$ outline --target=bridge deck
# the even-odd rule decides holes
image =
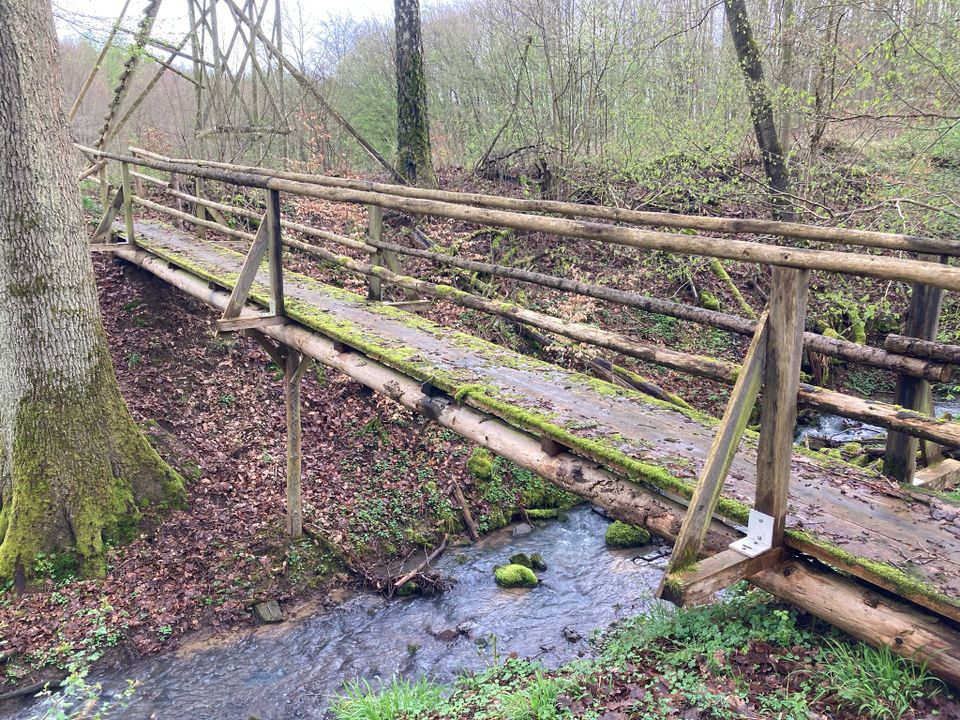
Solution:
[[[461,401],[495,415],[520,428],[555,439],[578,454],[594,459],[642,484],[674,495],[689,496],[711,443],[717,421],[526,356],[391,307],[367,302],[363,297],[296,273],[283,273],[288,317],[423,382],[427,380]],[[960,508],[940,499],[918,500],[869,470],[798,451],[794,455],[788,519],[788,545],[954,619],[960,620]],[[201,241],[159,223],[138,223],[137,242],[148,251],[204,279],[231,288],[245,257],[218,244]],[[732,466],[719,512],[728,522],[743,523],[754,496],[756,434],[748,433]],[[267,305],[267,281],[265,265],[250,300]]]

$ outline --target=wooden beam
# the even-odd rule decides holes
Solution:
[[[225,319],[221,318],[217,320],[218,330],[222,332],[232,332],[251,329],[257,329],[285,324],[289,321],[284,316],[266,315],[258,316],[245,316]]]
[[[265,216],[260,226],[247,255],[222,317],[223,321],[238,317],[246,301],[267,251],[268,241],[268,230]]]
[[[123,189],[121,186],[118,190],[109,206],[105,208],[105,212],[93,233],[90,240],[91,244],[99,244],[102,238],[109,238],[113,224],[121,208],[125,206]]]
[[[384,302],[383,305],[393,307],[411,312],[420,312],[430,310],[433,304],[431,300],[426,299],[424,300],[411,300],[392,302]]]
[[[134,223],[130,168],[128,163],[121,163],[121,169],[123,200],[123,206],[126,236],[128,242],[135,245]]]
[[[960,461],[947,458],[917,471],[914,475],[912,483],[913,485],[941,491],[954,486],[960,481]]]
[[[767,351],[764,375],[760,430],[757,454],[757,479],[755,509],[773,518],[773,547],[782,545],[788,497],[794,436],[797,413],[797,400],[809,277],[808,271],[773,267],[768,319]]]
[[[88,250],[95,252],[112,252],[122,247],[127,247],[130,243],[123,242],[125,243],[92,243],[88,245]]]
[[[383,234],[383,213],[382,208],[376,205],[368,205],[368,224],[367,235],[370,240],[381,241]],[[381,278],[370,274],[367,278],[368,292],[367,296],[369,301],[380,302],[383,298]],[[371,264],[375,266],[383,266],[384,260],[382,252],[378,250],[371,256]]]
[[[302,507],[302,448],[301,399],[301,379],[313,359],[288,346],[285,352],[285,388],[287,447],[286,492],[287,506],[287,531],[290,538],[299,538],[303,535]]]
[[[915,357],[933,360],[954,365],[960,365],[960,346],[915,338],[896,334],[888,334],[885,339],[883,348],[887,351]]]
[[[279,191],[270,189],[266,195],[266,210],[264,218],[266,229],[270,292],[270,311],[272,315],[284,315],[284,304],[282,266],[281,212]]]
[[[934,464],[942,458],[942,449],[937,444],[898,432],[889,432],[887,439],[884,460],[884,472],[903,483],[910,483],[916,470],[917,452],[921,450],[928,466]],[[936,340],[944,291],[929,285],[917,283],[912,286],[910,302],[905,316],[903,335],[929,341]],[[897,380],[894,403],[902,407],[928,415],[934,415],[932,392],[930,383],[920,378],[900,375]],[[947,263],[947,256],[921,255],[920,259],[933,263]]]
[[[748,557],[733,549],[726,550],[675,571],[668,571],[661,584],[661,589],[658,593],[659,597],[682,607],[699,604],[709,599],[717,592],[741,580],[746,579],[759,572],[774,567],[782,561],[782,548],[776,547],[754,557]]]
[[[700,555],[702,544],[720,497],[724,482],[759,394],[767,349],[768,315],[765,311],[759,321],[739,374],[716,432],[669,561],[668,574],[685,568],[695,562]],[[657,593],[662,598],[666,583],[666,575]]]

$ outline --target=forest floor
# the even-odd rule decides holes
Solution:
[[[335,602],[343,589],[363,585],[352,570],[372,568],[386,558],[403,558],[460,530],[459,512],[452,498],[454,482],[461,487],[482,531],[503,525],[519,509],[567,502],[530,473],[508,465],[492,479],[480,482],[465,466],[473,448],[452,434],[365,390],[346,377],[314,367],[303,385],[304,508],[308,537],[290,544],[284,536],[284,410],[281,372],[250,339],[216,334],[213,313],[139,270],[97,257],[96,266],[101,304],[116,372],[129,407],[163,455],[188,479],[189,508],[146,523],[135,542],[109,550],[107,576],[96,580],[78,578],[55,558],[38,558],[39,588],[19,598],[8,587],[0,597],[0,649],[7,688],[56,674],[74,656],[122,662],[175,647],[189,632],[233,630],[253,623],[251,604],[273,598],[288,606],[309,598],[313,605]],[[438,245],[472,258],[511,264],[688,302],[716,300],[725,311],[741,312],[732,290],[705,261],[527,234],[478,229],[454,221],[432,220],[419,226]],[[495,291],[543,311],[707,355],[737,360],[748,341],[717,330],[502,280]],[[814,275],[810,315],[812,328],[830,327],[842,335],[875,334],[894,327],[906,293],[889,283],[831,277],[829,283]],[[570,367],[587,369],[592,352],[559,339],[546,346],[506,322],[439,302],[426,314],[435,320]],[[722,412],[728,388],[634,361],[618,361],[713,415]],[[304,199],[283,207],[287,218],[354,237],[365,230],[364,208]],[[833,384],[871,397],[893,388],[893,378],[880,373],[837,367]],[[292,252],[287,267],[363,293],[364,280]],[[768,280],[753,267],[728,262],[727,270],[753,310],[762,308]],[[778,682],[798,666],[778,660],[759,662],[741,682]],[[404,262],[408,272],[455,284],[463,281],[422,261]],[[447,175],[444,186],[483,192],[503,187],[492,182]],[[409,228],[403,218],[387,216],[390,236],[398,237]],[[625,676],[611,677],[604,687],[634,692]],[[711,659],[691,656],[684,660],[691,669]],[[629,664],[634,670],[655,656],[640,655]],[[665,667],[662,657],[649,667]],[[958,312],[949,304],[944,316]]]

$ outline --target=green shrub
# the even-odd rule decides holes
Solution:
[[[628,524],[618,520],[612,523],[607,529],[605,536],[605,541],[607,546],[615,548],[629,548],[642,546],[648,543],[651,537],[649,532],[645,529],[641,527]]]
[[[523,587],[530,588],[535,587],[538,583],[537,577],[531,569],[522,565],[516,564],[508,564],[494,568],[494,574],[496,582],[500,587],[511,588]]]

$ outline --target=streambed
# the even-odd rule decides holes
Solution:
[[[377,595],[361,594],[335,608],[298,620],[254,629],[207,647],[192,647],[88,679],[103,684],[106,698],[123,689],[128,678],[141,683],[128,707],[114,716],[128,718],[259,719],[323,718],[330,699],[346,681],[361,677],[373,682],[395,675],[449,681],[464,672],[480,670],[513,653],[554,666],[589,652],[589,635],[621,618],[642,613],[649,605],[666,561],[659,546],[614,552],[605,547],[604,534],[608,521],[585,506],[579,506],[562,522],[550,522],[518,538],[511,527],[491,534],[476,545],[448,550],[435,564],[439,571],[457,579],[452,589],[438,597],[387,600]],[[492,568],[517,552],[542,554],[549,566],[534,590],[503,590],[493,583]],[[43,707],[35,704],[15,717],[32,718],[43,715]]]

